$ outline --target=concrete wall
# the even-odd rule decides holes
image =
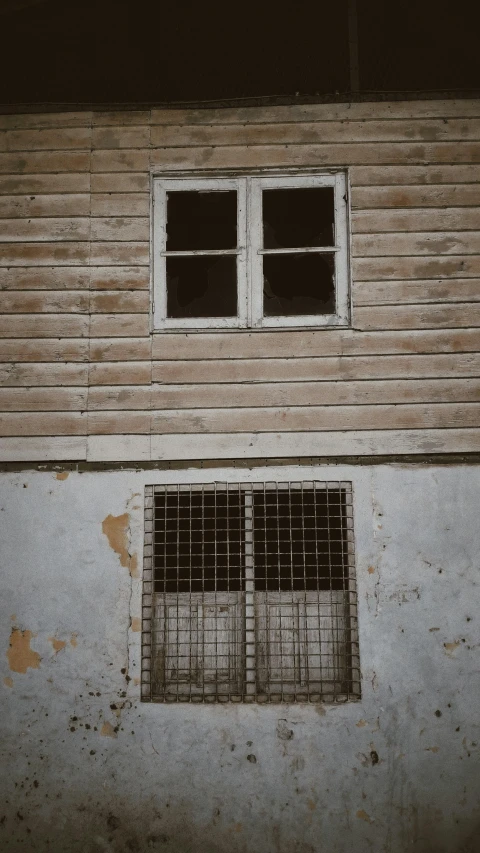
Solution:
[[[5,756],[0,816],[0,848],[6,851],[161,851],[165,853],[347,853],[406,853],[473,853],[480,848],[480,813],[478,799],[478,683],[475,672],[478,637],[478,594],[480,470],[474,466],[428,466],[302,468],[302,477],[353,480],[363,699],[341,706],[170,706],[139,703],[141,555],[144,484],[174,481],[179,472],[75,472],[35,471],[3,474],[0,502],[3,591],[1,603],[2,721]],[[183,471],[190,482],[246,478],[248,471]],[[298,478],[298,469],[282,468],[282,479]],[[272,479],[272,468],[257,473]]]

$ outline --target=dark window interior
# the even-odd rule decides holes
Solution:
[[[327,253],[297,253],[295,254],[275,254],[263,256],[264,297],[264,315],[268,317],[325,314],[335,314],[335,298],[334,255]]]
[[[241,591],[244,587],[244,546],[245,516],[243,495],[240,490],[224,492],[203,491],[179,492],[168,492],[155,496],[154,585],[156,592],[176,593],[185,592],[230,592]]]
[[[348,588],[348,564],[345,490],[281,489],[277,491],[253,491],[253,545],[255,572],[255,587],[257,591],[340,590]]]
[[[334,245],[334,187],[308,188],[274,189],[263,191],[263,225],[265,249],[322,247]]]
[[[235,249],[237,245],[237,191],[214,192],[182,191],[167,193],[167,236],[166,251],[221,250]]]
[[[236,256],[202,256],[171,256],[166,258],[167,288],[167,317],[176,318],[232,317],[237,315],[237,263]]]

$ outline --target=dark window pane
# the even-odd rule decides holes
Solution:
[[[156,592],[192,592],[239,591],[243,590],[244,568],[244,500],[241,493],[234,491],[213,495],[201,492],[181,493],[169,492],[155,495],[155,534],[154,587]],[[192,531],[194,521],[200,520],[200,532],[196,537]],[[206,535],[207,523],[213,528],[211,536]],[[234,524],[230,526],[230,516],[234,517]],[[216,525],[221,516],[221,527]],[[173,539],[174,545],[167,546]]]
[[[264,316],[282,316],[328,314],[335,314],[334,258],[333,254],[300,253],[291,255],[287,254],[263,255],[264,290]]]
[[[234,249],[237,247],[237,195],[235,191],[219,192],[180,191],[182,192],[167,192],[167,238],[166,247],[167,251],[180,251]]]
[[[322,247],[334,245],[334,193],[332,187],[324,188],[308,188],[267,190],[263,191],[263,224],[265,249]]]
[[[272,496],[275,502],[271,501],[268,493],[253,492],[253,547],[256,590],[270,591],[335,590],[348,589],[348,550],[345,493],[341,488],[336,491],[290,490],[280,490]],[[297,509],[301,513],[299,525],[291,520],[297,517]],[[336,497],[336,504],[331,503],[332,494]],[[288,517],[284,516],[284,510],[288,508]],[[274,525],[264,524],[270,520]]]
[[[237,303],[236,256],[183,256],[183,257],[166,257],[167,283],[167,317],[174,318],[232,317],[237,315]]]

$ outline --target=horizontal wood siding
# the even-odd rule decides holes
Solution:
[[[480,102],[476,100],[290,106],[212,110],[141,110],[129,112],[79,112],[0,116],[0,457],[8,461],[185,459],[480,452]],[[351,213],[352,326],[345,329],[150,334],[150,174],[215,168],[258,169],[270,167],[349,168]]]

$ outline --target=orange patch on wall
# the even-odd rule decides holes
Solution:
[[[140,632],[141,630],[141,618],[139,617],[133,617],[131,620],[131,626],[132,632]]]
[[[62,481],[66,480],[68,478],[69,474],[69,472],[68,471],[64,471],[62,472],[58,472],[56,475],[56,479]]]
[[[373,566],[369,566],[368,568],[368,572],[369,574],[373,574],[375,571],[375,567]]]
[[[13,686],[13,680],[12,678],[7,676],[3,680],[4,685],[7,687],[12,688]]]
[[[50,642],[55,653],[56,654],[66,646],[66,641],[62,641],[53,636],[54,637],[49,637],[48,640]]]
[[[114,738],[117,736],[111,723],[107,721],[103,725],[101,729],[100,734],[105,737],[109,737]]]
[[[77,636],[76,634],[72,634],[70,640],[70,645],[75,648],[78,644],[77,640]]]
[[[30,648],[31,637],[35,636],[31,631],[27,630],[23,631],[15,627],[11,631],[9,646],[7,656],[10,670],[19,673],[26,673],[28,668],[39,668],[41,658],[39,654]]]
[[[371,824],[373,822],[370,816],[362,809],[358,810],[356,814],[357,818],[361,819]]]
[[[124,513],[119,516],[108,515],[102,523],[102,531],[107,537],[110,546],[119,556],[121,565],[128,568],[132,577],[138,577],[138,565],[137,556],[129,554],[129,540],[128,536],[129,526],[129,513]]]

